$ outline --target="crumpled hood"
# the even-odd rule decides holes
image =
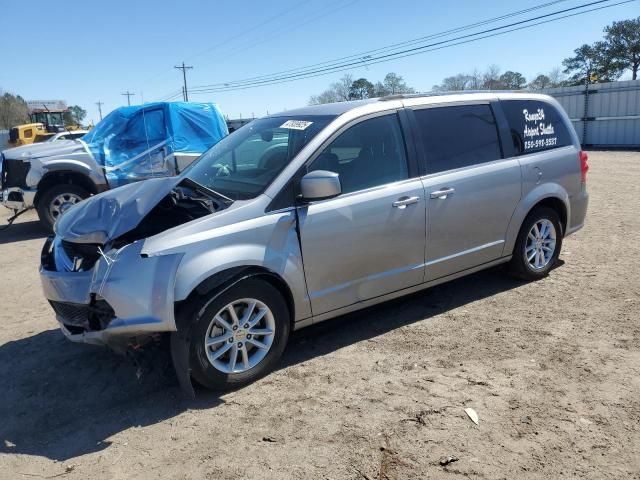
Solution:
[[[6,159],[27,160],[38,158],[63,155],[71,153],[86,151],[85,145],[80,141],[74,140],[59,140],[54,142],[48,143],[47,142],[20,146],[8,149],[2,152]]]
[[[65,212],[55,224],[54,229],[57,235],[64,239],[78,243],[90,243],[103,244],[120,236],[135,228],[140,222],[182,179],[178,177],[165,177],[137,182],[104,192],[81,202]]]

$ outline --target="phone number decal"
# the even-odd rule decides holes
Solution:
[[[548,147],[552,147],[557,145],[557,137],[551,137],[553,138],[540,139],[529,141],[524,141],[524,146],[526,150],[533,149]]]

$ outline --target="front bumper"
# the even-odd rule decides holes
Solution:
[[[34,206],[34,201],[36,193],[36,190],[28,190],[17,187],[12,187],[0,191],[0,204],[9,209],[14,210],[18,210],[20,211]]]
[[[117,250],[110,250],[100,257],[91,268],[85,271],[74,271],[75,266],[81,265],[77,258],[70,258],[59,237],[49,237],[43,249],[40,276],[44,294],[52,305],[63,332],[70,341],[115,346],[126,344],[131,338],[147,336],[154,333],[176,330],[174,315],[174,288],[176,271],[181,259],[181,254],[143,258],[140,254],[144,241],[139,241]]]

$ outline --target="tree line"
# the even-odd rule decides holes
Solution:
[[[565,59],[562,63],[563,68],[557,67],[546,73],[539,73],[529,82],[521,72],[507,70],[503,74],[497,65],[490,65],[484,72],[476,69],[468,73],[460,73],[443,79],[441,83],[432,87],[432,91],[491,90],[517,90],[526,88],[533,90],[590,83],[617,81],[625,72],[630,71],[633,80],[637,80],[640,67],[640,17],[633,19],[615,22],[604,28],[604,38],[592,44],[585,44],[574,50],[574,55]],[[365,78],[354,79],[350,74],[344,76],[319,95],[311,97],[309,104],[328,103],[383,96],[402,93],[415,93],[414,89],[407,86],[402,77],[395,73],[389,73],[382,82],[372,83]]]
[[[8,129],[18,124],[29,122],[29,110],[26,101],[20,96],[6,92],[0,96],[0,130]]]
[[[391,72],[386,75],[382,81],[379,81],[374,84],[365,78],[359,78],[354,80],[353,76],[349,74],[345,75],[339,80],[331,84],[328,89],[318,95],[312,96],[309,101],[311,105],[379,97],[397,94],[402,94],[415,93],[414,89],[406,85],[403,77],[395,73]]]

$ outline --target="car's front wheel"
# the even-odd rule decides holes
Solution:
[[[287,304],[280,292],[268,282],[255,278],[242,281],[221,294],[198,300],[200,308],[192,310],[196,312],[190,339],[190,364],[193,378],[202,385],[213,390],[221,390],[240,387],[252,382],[272,370],[281,356],[287,343],[290,329],[290,316]]]
[[[529,214],[523,223],[515,245],[510,266],[512,273],[525,280],[536,280],[546,276],[553,267],[559,256],[562,244],[563,235],[562,226],[558,215],[555,210],[547,207],[538,207]]]

